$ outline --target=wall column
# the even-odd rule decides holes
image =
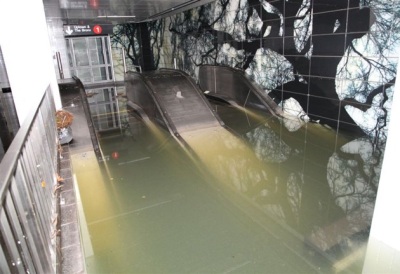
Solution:
[[[400,146],[398,142],[400,138],[400,62],[398,62],[397,74],[393,101],[387,141],[385,151],[375,207],[367,250],[364,266],[363,273],[399,273],[400,267],[400,220],[399,216],[400,200],[399,165]]]
[[[141,48],[141,57],[140,64],[143,70],[144,71],[148,71],[155,70],[154,59],[152,50],[151,45],[151,41],[150,34],[148,28],[148,24],[146,23],[140,23],[139,26],[140,34],[139,36]]]
[[[39,99],[41,94],[50,86],[54,96],[57,109],[61,107],[61,103],[56,75],[53,63],[46,22],[43,3],[42,0],[16,1],[0,0],[0,43],[9,80],[19,121],[22,124],[30,110]]]

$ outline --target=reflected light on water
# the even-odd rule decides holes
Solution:
[[[246,192],[249,185],[265,185],[270,184],[269,180],[274,177],[270,169],[258,159],[251,148],[242,140],[224,128],[220,127],[214,128],[204,129],[180,134],[196,154],[202,164],[206,166],[208,171],[220,182],[234,188],[240,192]]]
[[[115,203],[119,199],[113,199],[110,195],[110,188],[113,185],[104,177],[94,152],[92,151],[74,155],[71,156],[71,160],[76,179],[80,186],[76,190],[81,198],[84,212],[79,213],[84,214],[87,226],[92,234],[97,229],[99,224],[103,226],[106,225],[108,231],[109,237],[102,237],[102,241],[93,241],[89,235],[83,240],[85,251],[85,257],[89,257],[92,255],[89,251],[92,245],[94,250],[107,250],[117,242],[122,243],[122,239],[119,237],[119,233],[110,233],[119,231],[117,225],[110,217],[114,216],[118,210]],[[86,227],[83,223],[81,227]]]

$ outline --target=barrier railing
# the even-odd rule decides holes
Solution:
[[[55,252],[55,224],[56,217],[54,188],[57,182],[57,134],[55,116],[55,106],[50,86],[44,93],[37,108],[32,111],[16,135],[0,165],[0,196],[1,200],[0,217],[0,273],[55,273]]]

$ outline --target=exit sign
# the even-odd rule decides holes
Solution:
[[[105,35],[112,34],[113,32],[113,25],[95,24],[96,25],[90,24],[86,24],[88,25],[64,25],[64,35],[65,37],[78,36],[84,36],[101,35]]]

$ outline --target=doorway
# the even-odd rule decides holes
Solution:
[[[97,36],[93,37],[85,37],[67,38],[67,44],[71,74],[79,78],[83,84],[94,83],[100,83],[112,81],[114,80],[114,73],[112,61],[109,36]]]

